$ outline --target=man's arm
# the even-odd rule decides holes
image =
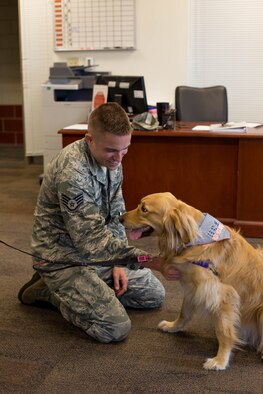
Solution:
[[[123,259],[128,259],[144,253],[144,252],[129,245],[126,237],[119,238],[116,230],[115,234],[106,224],[105,218],[101,214],[99,207],[94,200],[93,191],[84,191],[76,185],[68,182],[64,182],[58,187],[59,193],[59,201],[64,222],[73,244],[83,259],[96,262]]]

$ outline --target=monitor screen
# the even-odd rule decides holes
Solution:
[[[127,76],[105,75],[101,75],[97,80],[96,84],[101,84],[108,85],[108,95],[107,102],[116,102],[120,104],[125,110],[128,115],[134,115],[149,111],[148,108],[144,81],[144,77],[140,76]]]

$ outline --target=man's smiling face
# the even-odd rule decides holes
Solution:
[[[86,136],[86,140],[89,146],[91,152],[93,156],[99,164],[106,167],[110,170],[115,170],[120,164],[124,156],[128,151],[129,146],[131,141],[131,134],[121,136],[117,135],[107,132],[102,133],[97,131],[94,135],[89,132]]]

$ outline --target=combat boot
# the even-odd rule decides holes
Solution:
[[[51,294],[48,288],[41,277],[38,272],[35,272],[32,277],[31,280],[23,285],[18,294],[18,299],[19,299],[21,303],[28,305],[40,305],[43,303],[47,303],[51,306],[52,304],[50,300],[51,296]]]

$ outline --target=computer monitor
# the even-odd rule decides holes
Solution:
[[[120,104],[125,110],[128,115],[134,115],[149,111],[148,108],[144,80],[144,76],[136,76],[104,75],[100,75],[97,80],[96,84],[108,85],[108,95],[107,102],[116,102]]]

